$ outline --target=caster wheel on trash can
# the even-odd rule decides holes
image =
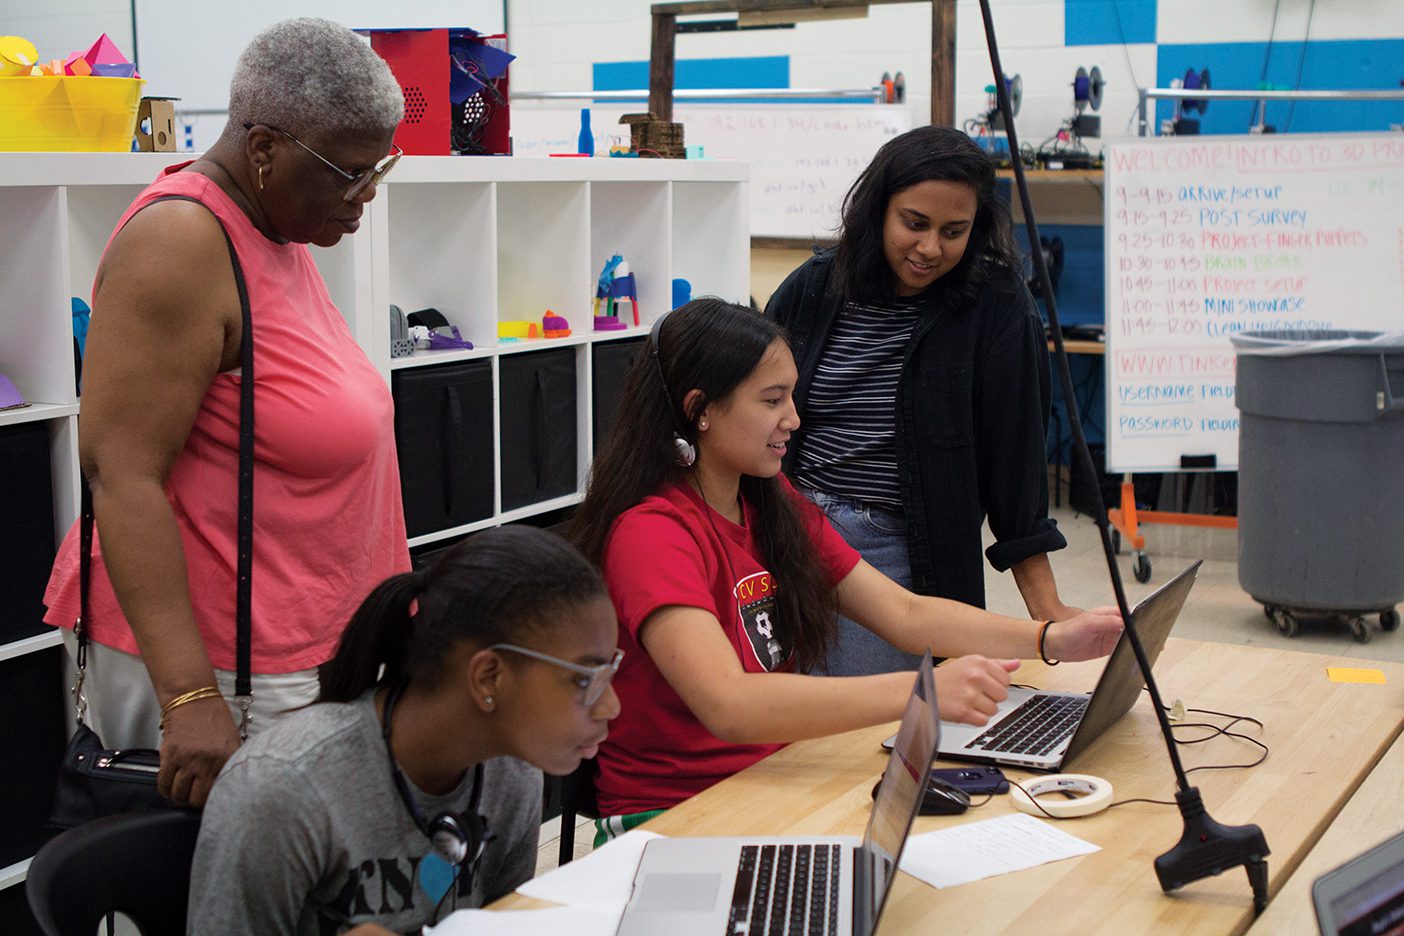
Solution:
[[[1269,612],[1280,633],[1289,639],[1297,635],[1299,625],[1298,618],[1287,609],[1278,607],[1270,607]]]
[[[1150,561],[1144,554],[1139,554],[1136,559],[1133,571],[1135,578],[1139,583],[1145,583],[1150,580],[1152,573],[1152,569]]]
[[[1379,620],[1381,627],[1385,632],[1393,632],[1397,630],[1400,624],[1400,614],[1398,610],[1392,608],[1380,613]]]
[[[1368,643],[1372,637],[1372,632],[1366,620],[1363,616],[1357,616],[1349,619],[1349,623],[1350,629],[1355,640],[1360,643]]]

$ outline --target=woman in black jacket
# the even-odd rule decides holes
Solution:
[[[981,528],[987,517],[996,541],[986,556],[999,571],[1011,570],[1033,618],[1062,620],[1079,612],[1063,604],[1046,554],[1067,544],[1048,514],[1045,429],[1049,411],[1049,373],[1044,331],[1024,282],[1007,206],[996,196],[993,164],[969,138],[954,128],[927,126],[906,133],[884,144],[844,198],[838,247],[818,253],[790,275],[771,298],[765,313],[789,330],[800,373],[795,398],[804,424],[791,440],[785,470],[868,562],[915,592],[984,606]],[[827,661],[830,674],[853,675],[913,668],[915,660],[843,618],[838,642]]]

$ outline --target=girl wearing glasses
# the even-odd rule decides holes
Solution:
[[[378,586],[357,609],[334,657],[322,667],[320,703],[293,715],[237,751],[222,772],[205,810],[192,873],[189,933],[318,933],[375,923],[397,933],[417,932],[457,908],[480,906],[513,890],[535,872],[544,772],[567,775],[598,749],[621,706],[609,683],[620,661],[614,611],[598,573],[558,535],[528,527],[505,527],[478,534],[452,548],[426,571],[397,575]]]
[[[625,658],[616,682],[624,708],[598,758],[599,839],[626,829],[729,776],[788,742],[898,720],[912,688],[910,671],[839,679],[816,674],[836,634],[836,610],[906,651],[953,657],[935,671],[942,717],[982,725],[1003,698],[1019,658],[1090,659],[1109,653],[1123,627],[1115,608],[1096,609],[1056,623],[1005,617],[949,600],[914,595],[866,563],[779,472],[789,439],[800,423],[793,402],[796,366],[778,325],[746,309],[711,298],[689,302],[657,323],[649,346],[636,358],[620,403],[615,430],[596,454],[587,495],[575,518],[574,539],[588,558],[600,564],[618,614]]]
[[[330,657],[359,596],[385,577],[409,568],[388,389],[335,308],[306,244],[330,247],[352,232],[396,157],[391,140],[404,109],[401,92],[387,65],[352,31],[326,20],[295,18],[261,32],[241,55],[231,82],[228,124],[204,155],[166,170],[122,215],[97,269],[83,378],[79,457],[93,491],[98,541],[94,547],[86,691],[95,728],[108,746],[161,748],[160,791],[178,805],[201,806],[223,762],[241,742],[232,705],[236,627],[237,479],[245,344],[252,348],[255,415],[251,639],[254,733],[317,697],[316,667]],[[48,623],[68,628],[78,616],[81,546],[76,523],[58,555],[46,597]],[[246,307],[253,335],[243,334]]]

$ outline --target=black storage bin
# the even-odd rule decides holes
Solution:
[[[407,533],[413,537],[487,518],[493,514],[493,436],[491,363],[486,360],[428,367],[399,369],[392,373],[392,392],[395,403],[395,432]]]
[[[65,726],[65,691],[62,668],[63,647],[55,646],[0,662],[0,749],[6,752],[5,769],[0,770],[0,803],[4,804],[4,821],[0,821],[0,868],[32,856],[45,839],[44,829],[51,811],[58,766],[66,743]]]
[[[636,355],[645,344],[648,339],[632,339],[600,343],[593,346],[592,374],[593,428],[594,448],[597,452],[615,425],[615,417],[627,376]]]
[[[0,645],[44,631],[42,598],[55,556],[55,548],[49,426],[44,420],[0,428],[0,491],[5,492],[6,507],[0,511]]]
[[[555,350],[508,355],[499,359],[501,414],[501,471],[502,509],[506,511],[577,492],[576,361],[574,347]]]

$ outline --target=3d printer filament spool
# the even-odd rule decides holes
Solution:
[[[1089,101],[1091,96],[1091,83],[1090,78],[1083,68],[1079,67],[1073,83],[1074,89],[1074,97],[1076,101]]]

